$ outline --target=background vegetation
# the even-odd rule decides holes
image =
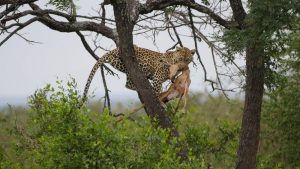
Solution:
[[[75,82],[72,78],[65,89],[60,81],[58,88],[54,88],[49,85],[42,89],[36,91],[29,99],[29,108],[17,107],[10,107],[2,109],[0,117],[1,122],[0,131],[0,165],[2,169],[13,168],[171,168],[234,168],[240,127],[240,121],[243,104],[242,100],[234,99],[228,100],[221,96],[212,96],[208,94],[200,93],[192,94],[188,114],[179,111],[176,115],[172,114],[174,102],[170,103],[167,108],[170,115],[175,122],[181,134],[179,140],[168,136],[169,132],[163,129],[154,127],[145,113],[141,112],[128,116],[117,117],[111,116],[106,109],[102,111],[103,107],[93,104],[80,110],[77,107],[79,97]],[[299,85],[295,78],[299,78],[299,74],[296,70],[286,80],[291,82],[287,83],[271,93],[264,103],[262,130],[258,168],[300,168],[298,147],[300,135],[299,124],[300,117],[299,112]],[[178,157],[178,145],[186,145],[189,160],[181,163]],[[124,108],[113,112],[124,112]],[[297,83],[294,85],[288,85],[293,82]]]
[[[109,115],[107,110],[101,112],[87,108],[77,109],[78,96],[75,81],[70,81],[66,90],[61,86],[55,89],[49,85],[30,96],[29,102],[30,108],[13,108],[9,109],[7,114],[1,113],[1,146],[1,168],[113,168],[159,168],[168,168],[172,166],[176,168],[204,168],[208,165],[219,166],[233,166],[237,142],[238,124],[234,120],[242,110],[240,101],[234,101],[228,106],[228,101],[221,97],[206,96],[202,94],[194,94],[188,115],[179,113],[172,117],[182,134],[179,140],[169,137],[168,132],[160,128],[154,128],[148,117],[142,112],[123,118],[119,123],[117,118]],[[179,144],[186,144],[189,156],[189,160],[181,164],[177,156]],[[173,103],[167,107],[171,113]],[[215,114],[208,113],[212,107]]]

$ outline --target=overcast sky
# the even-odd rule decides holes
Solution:
[[[0,104],[12,103],[24,103],[27,96],[31,95],[36,89],[44,87],[48,83],[54,84],[57,79],[66,79],[71,76],[75,78],[79,88],[82,92],[88,76],[96,61],[92,58],[84,48],[76,34],[72,33],[63,33],[54,31],[41,24],[37,23],[25,29],[21,32],[29,39],[41,42],[43,44],[29,44],[17,36],[13,36],[10,40],[0,47]],[[136,99],[136,92],[129,90],[125,88],[125,74],[118,72],[120,79],[116,77],[107,76],[108,84],[112,97],[113,102],[117,102],[126,99],[124,98]],[[157,37],[156,45],[153,45],[153,41],[142,36],[134,37],[134,43],[139,46],[161,52],[163,52],[174,44],[167,35],[162,34]],[[190,64],[192,82],[191,87],[192,91],[203,91],[209,84],[203,82],[203,74],[202,68],[198,65],[196,69]],[[215,74],[212,65],[210,50],[202,41],[199,45],[199,51],[206,65],[209,73],[209,77],[214,78]],[[104,94],[102,82],[100,73],[98,72],[93,81],[89,92],[94,91],[97,97],[102,97]],[[90,1],[80,5],[79,14],[92,13],[91,6],[98,4],[98,1]],[[192,50],[194,42],[189,38],[183,38],[184,45]],[[108,48],[113,46],[112,40],[103,39],[99,43]],[[100,51],[96,54],[100,56],[106,51]],[[1,34],[0,39],[4,38]],[[15,99],[19,98],[18,102]]]

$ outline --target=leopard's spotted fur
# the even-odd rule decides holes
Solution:
[[[175,51],[170,51],[165,53],[161,53],[153,51],[140,47],[134,46],[135,54],[138,63],[142,71],[146,74],[147,78],[153,81],[153,86],[158,97],[161,89],[162,83],[176,75],[170,75],[169,68],[170,65],[178,64],[178,69],[179,71],[187,66],[192,61],[195,50],[190,50],[185,47],[179,48]],[[119,53],[118,47],[108,52],[102,57],[97,61],[89,75],[84,91],[83,97],[85,100],[92,80],[97,70],[102,64],[106,63],[110,63],[113,67],[122,72],[126,73],[127,75],[126,87],[130,89],[135,90],[135,88],[133,84],[129,78],[128,79],[129,75],[124,64],[122,62],[118,56],[118,51]]]

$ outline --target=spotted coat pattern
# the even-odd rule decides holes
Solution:
[[[144,72],[148,79],[152,80],[152,84],[154,88],[155,92],[158,97],[161,89],[162,83],[171,78],[169,72],[169,68],[171,65],[178,64],[178,69],[179,71],[187,66],[192,61],[195,50],[190,50],[184,47],[179,48],[175,51],[170,51],[165,53],[161,53],[149,50],[144,48],[138,47],[134,45],[135,56],[140,67],[143,72]],[[136,89],[132,82],[129,78],[129,74],[126,69],[125,65],[122,62],[118,55],[119,50],[117,48],[108,52],[102,57],[97,61],[89,75],[84,91],[83,97],[85,100],[91,83],[94,76],[99,67],[104,63],[108,63],[112,66],[118,70],[127,74],[126,88],[134,90]]]

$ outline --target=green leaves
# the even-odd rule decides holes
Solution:
[[[120,123],[106,111],[100,113],[92,112],[86,108],[80,109],[77,108],[78,100],[81,99],[76,88],[77,84],[73,78],[68,82],[65,88],[62,81],[57,81],[58,85],[56,88],[49,85],[42,89],[36,91],[29,99],[31,115],[29,122],[30,124],[27,130],[30,134],[30,137],[38,144],[33,150],[28,150],[26,146],[22,146],[24,153],[29,152],[34,160],[37,168],[120,168],[163,168],[167,166],[174,166],[174,168],[190,168],[202,166],[202,162],[197,159],[192,159],[181,164],[177,156],[178,151],[177,147],[179,141],[174,138],[171,138],[168,131],[163,129],[154,127],[151,123],[149,118],[145,117],[140,123],[135,122],[125,119]]]
[[[237,135],[238,131],[234,124],[222,122],[220,126],[214,127],[192,123],[188,119],[196,117],[192,113],[184,114],[181,112],[175,115],[172,113],[176,104],[176,100],[167,107],[171,117],[175,122],[181,132],[181,138],[174,138],[169,135],[169,131],[158,127],[146,116],[140,116],[137,121],[132,121],[126,118],[119,122],[114,116],[111,116],[107,110],[101,113],[92,111],[85,107],[78,109],[78,102],[81,98],[77,89],[77,84],[73,78],[69,82],[65,83],[61,81],[57,81],[56,87],[48,85],[42,89],[37,90],[29,99],[30,110],[25,112],[31,114],[22,131],[18,130],[21,127],[16,127],[16,131],[13,134],[17,135],[16,142],[17,149],[13,151],[19,156],[18,160],[12,162],[0,153],[0,162],[1,166],[20,166],[24,168],[62,168],[66,169],[70,168],[143,168],[148,169],[157,168],[192,169],[197,168],[202,169],[206,169],[210,162],[216,167],[220,166],[233,167],[235,158],[227,155],[235,151],[237,144]],[[186,146],[188,155],[188,160],[181,163],[178,157],[179,147]],[[217,101],[213,101],[214,106]],[[196,101],[199,99],[192,99]]]
[[[74,2],[72,1],[74,0],[49,0],[48,4],[55,6],[58,10],[67,11],[71,14],[74,15],[76,15],[76,6]]]
[[[291,57],[282,61],[284,68],[281,72],[282,76],[284,76],[284,81],[278,83],[278,87],[273,91],[268,93],[268,99],[266,99],[264,106],[262,120],[265,124],[262,137],[263,141],[262,146],[264,150],[261,154],[268,154],[268,158],[264,157],[261,157],[261,164],[269,166],[261,168],[300,168],[300,155],[298,148],[300,137],[300,128],[299,124],[300,120],[300,82],[300,45],[294,46],[292,44],[297,44],[300,38],[293,36],[299,33],[299,29],[291,34],[292,39],[289,43],[289,52],[292,52]]]
[[[57,9],[62,10],[66,10],[70,8],[72,0],[50,0],[49,3],[50,4],[56,7]]]
[[[201,1],[203,4],[209,6],[207,5],[211,5],[210,4],[208,0],[201,0]],[[219,0],[222,1],[224,0]]]
[[[193,155],[194,155],[199,159],[203,158],[209,161],[217,161],[220,163],[215,163],[214,166],[221,166],[225,168],[230,168],[234,167],[236,151],[238,143],[238,138],[239,128],[237,124],[231,123],[227,121],[220,121],[217,126],[219,130],[213,131],[206,125],[187,126],[185,133],[187,144],[189,148]]]
[[[265,69],[265,83],[268,88],[272,90],[279,86],[277,85],[285,80],[283,75],[282,77],[282,70],[286,69],[286,66],[284,62],[292,58],[293,52],[292,53],[289,46],[298,45],[293,39],[295,31],[299,29],[299,20],[300,6],[297,1],[283,0],[267,0],[261,1],[258,0],[254,1],[249,1],[249,11],[245,21],[245,28],[241,29],[232,29],[223,31],[224,34],[221,38],[225,45],[225,49],[229,57],[233,57],[237,54],[244,54],[246,48],[254,44],[259,44],[259,46],[262,50]]]

